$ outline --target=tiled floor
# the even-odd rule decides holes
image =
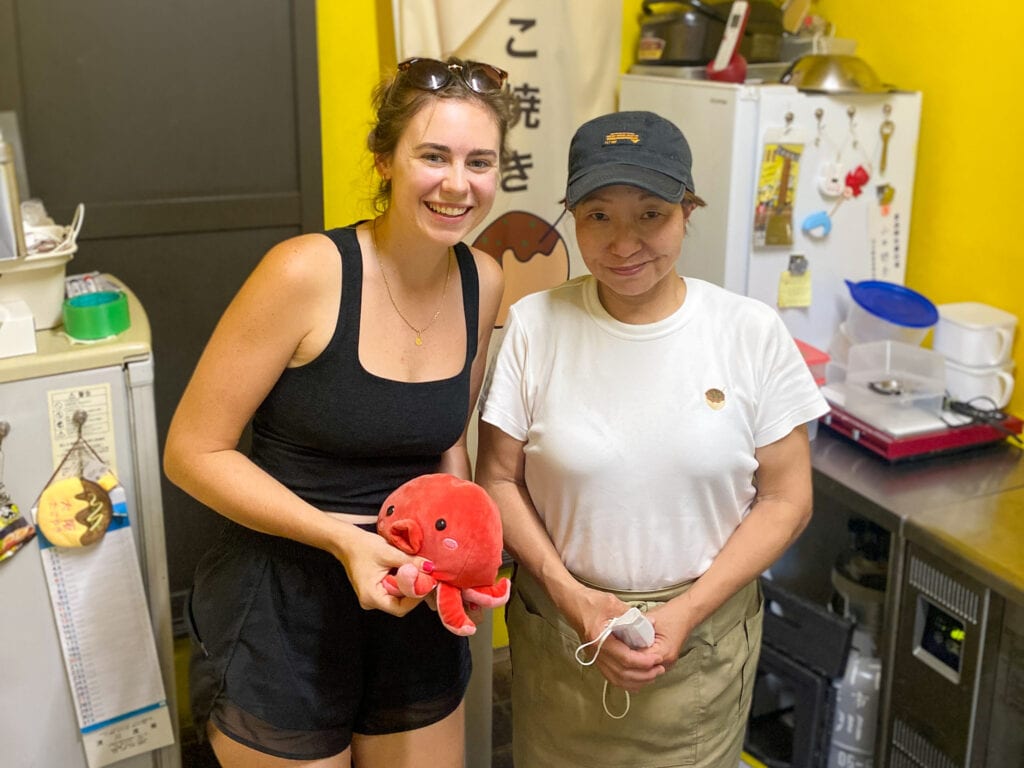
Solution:
[[[512,768],[511,738],[510,665],[508,659],[508,647],[495,649],[494,657],[492,736],[492,768]],[[198,745],[193,740],[182,745],[182,768],[218,768],[217,762],[207,745]]]

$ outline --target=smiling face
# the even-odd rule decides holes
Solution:
[[[377,158],[377,167],[382,176],[391,180],[391,195],[389,210],[398,219],[411,222],[422,237],[447,247],[459,242],[485,218],[493,204],[499,178],[500,131],[492,112],[480,103],[469,100],[433,98],[410,121],[391,156]]]
[[[599,295],[606,310],[614,317],[625,322],[651,322],[668,316],[681,305],[686,288],[675,271],[675,263],[680,254],[687,220],[683,205],[667,201],[634,186],[615,185],[599,189],[579,203],[573,211],[577,240],[584,262],[599,284]]]

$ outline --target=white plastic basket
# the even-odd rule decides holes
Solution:
[[[57,327],[62,323],[62,307],[65,296],[66,265],[77,251],[77,239],[84,217],[84,205],[78,204],[71,223],[66,226],[48,224],[36,225],[26,225],[26,243],[30,234],[40,243],[45,238],[50,245],[30,251],[25,258],[0,262],[0,302],[20,300],[25,302],[32,313],[36,331]]]

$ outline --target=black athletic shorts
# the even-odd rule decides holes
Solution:
[[[292,759],[317,759],[337,754],[349,746],[353,733],[372,735],[414,730],[441,720],[455,710],[465,694],[472,668],[468,641],[447,631],[436,614],[425,603],[401,618],[361,608],[341,563],[325,551],[230,524],[199,564],[186,612],[194,645],[190,670],[190,696],[194,723],[201,739],[209,719],[227,736],[267,754]]]

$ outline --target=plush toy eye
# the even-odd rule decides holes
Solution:
[[[439,518],[435,523],[436,530],[440,531],[444,530],[447,526],[446,520],[443,518]]]
[[[390,516],[394,514],[395,509],[394,505],[389,505],[386,510],[385,514],[386,516]]]

